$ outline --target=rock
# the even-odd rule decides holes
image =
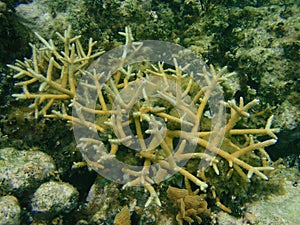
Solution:
[[[99,176],[91,187],[87,199],[86,212],[89,217],[88,224],[116,224],[114,225],[123,224],[121,225],[129,224],[129,220],[133,224],[141,225],[148,224],[156,224],[171,225],[176,224],[174,212],[174,209],[166,205],[160,208],[157,204],[152,204],[146,208],[144,206],[149,194],[143,191],[137,191],[137,189],[133,187],[122,190],[119,184],[113,182],[109,182]]]
[[[15,1],[0,1],[0,53],[1,51],[0,58],[0,66],[1,70],[5,67],[4,65],[8,63],[12,63],[16,57],[17,58],[24,57],[24,55],[28,55],[30,49],[28,46],[29,36],[28,32],[23,25],[19,23],[19,19],[11,8],[11,4]],[[1,75],[0,81],[2,85],[4,79],[4,75]],[[2,103],[1,106],[5,106],[7,105]],[[2,101],[2,95],[1,98]]]
[[[35,31],[40,31],[40,29],[44,29],[46,28],[52,23],[53,19],[49,8],[45,2],[41,1],[33,1],[32,3],[28,4],[21,4],[16,7],[16,13],[19,17],[24,18],[24,21],[22,21],[30,30]]]
[[[79,191],[71,185],[67,183],[57,182],[51,181],[41,185],[36,191],[33,196],[31,200],[31,210],[34,216],[39,219],[51,218],[62,213],[68,213],[72,211],[77,205],[79,196]]]
[[[294,185],[294,182],[286,181],[285,188],[286,194],[279,196],[273,196],[268,199],[262,199],[261,201],[250,204],[247,205],[248,211],[255,215],[257,224],[259,225],[268,224],[282,224],[289,225],[300,224],[299,210],[300,204],[300,193],[299,189],[300,189],[298,185]]]
[[[20,214],[21,210],[17,199],[16,197],[7,195],[8,196],[4,196],[0,197],[0,225],[16,225],[20,224]]]
[[[17,150],[13,148],[4,148],[0,150],[0,178],[1,188],[4,194],[11,193],[20,196],[25,192],[28,193],[33,189],[37,187],[54,173],[55,169],[55,165],[51,157],[44,153],[40,151],[23,151]]]
[[[6,3],[5,3],[1,1],[0,2],[0,13],[4,12],[6,12],[7,8],[7,7]],[[2,14],[0,14],[0,15],[1,15]]]
[[[120,211],[121,207],[120,198],[121,194],[117,184],[113,183],[105,183],[99,176],[91,187],[86,200],[87,202],[87,208],[91,218],[90,217],[89,224],[100,224],[106,222],[113,225],[114,216]]]
[[[244,206],[245,210],[244,214],[241,218],[237,218],[232,216],[227,213],[220,211],[218,214],[218,218],[219,224],[226,225],[245,225],[249,224],[262,225],[268,224],[277,225],[285,224],[283,225],[293,225],[300,224],[299,210],[300,206],[300,188],[298,184],[300,179],[300,175],[296,167],[291,168],[287,168],[281,169],[281,173],[277,175],[285,178],[284,184],[285,192],[281,195],[272,195],[267,198],[262,198],[258,201],[250,203],[248,203]]]
[[[26,26],[30,31],[38,32],[41,36],[48,37],[52,38],[56,31],[62,32],[67,28],[69,24],[69,20],[70,16],[78,14],[78,10],[80,11],[83,6],[84,2],[81,0],[73,0],[61,2],[41,0],[39,1],[33,1],[28,4],[20,4],[15,8],[17,16],[21,18],[20,22]]]

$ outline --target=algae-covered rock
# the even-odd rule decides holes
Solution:
[[[19,57],[29,54],[29,49],[27,43],[29,39],[29,34],[27,29],[20,23],[19,19],[11,8],[12,7],[9,1],[0,1],[0,53],[1,51],[0,58],[0,69],[1,66],[14,60],[15,57]]]
[[[68,213],[72,211],[77,205],[79,196],[79,191],[71,185],[67,183],[63,183],[51,181],[41,185],[36,191],[33,196],[31,200],[31,210],[35,217],[43,219],[46,218],[52,218],[57,215],[63,213]]]
[[[0,225],[16,225],[20,224],[20,216],[21,210],[18,201],[16,197],[7,195],[8,196],[4,196],[0,197]]]
[[[141,225],[148,224],[159,225],[157,224],[171,225],[176,224],[172,207],[165,202],[170,202],[166,199],[165,192],[162,190],[161,197],[165,199],[163,208],[153,204],[146,208],[143,206],[147,200],[147,193],[139,187],[125,188],[127,189],[122,190],[119,184],[107,181],[106,179],[99,177],[97,178],[91,187],[86,200],[86,209],[89,219],[89,224],[118,224],[120,213],[124,208],[128,207],[130,214],[131,224]],[[125,215],[120,215],[128,218],[128,211]]]
[[[113,223],[114,217],[118,212],[121,208],[121,204],[120,199],[121,193],[119,189],[117,184],[113,183],[105,183],[104,179],[98,178],[91,187],[88,194],[86,201],[87,201],[87,208],[90,215],[90,223],[95,224],[99,224],[104,223],[104,221],[108,222]]]
[[[62,31],[68,27],[68,20],[71,14],[75,14],[81,8],[83,8],[82,4],[82,0],[78,1],[71,0],[73,1],[32,1],[28,4],[19,4],[15,9],[18,16],[23,19],[21,21],[29,30],[37,32],[42,35],[46,35],[51,38],[56,31]]]
[[[13,148],[2,148],[0,151],[0,172],[1,192],[5,194],[6,193],[12,193],[18,196],[22,195],[25,192],[29,192],[51,176],[55,170],[55,164],[50,156],[40,151],[23,151],[17,150]]]

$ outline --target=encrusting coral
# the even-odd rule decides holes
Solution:
[[[260,102],[256,99],[246,104],[241,97],[238,103],[234,100],[216,102],[227,109],[216,116],[226,115],[229,119],[215,130],[210,130],[211,120],[209,114],[209,100],[214,94],[214,90],[228,75],[225,68],[217,72],[213,66],[204,68],[195,75],[186,73],[188,65],[179,65],[177,57],[173,58],[174,67],[168,67],[162,62],[155,64],[124,65],[125,60],[140,50],[139,42],[134,42],[128,26],[123,34],[126,38],[126,45],[130,45],[131,50],[124,48],[121,58],[109,60],[117,62],[117,66],[110,78],[106,79],[107,74],[99,73],[96,68],[87,70],[93,60],[104,52],[93,53],[94,42],[90,40],[87,54],[83,50],[79,40],[80,36],[72,37],[70,28],[63,35],[57,34],[64,47],[61,52],[52,40],[48,41],[36,34],[42,44],[41,49],[32,44],[32,59],[26,59],[22,62],[18,60],[15,65],[8,66],[18,72],[13,77],[22,80],[15,85],[23,87],[23,93],[12,95],[18,99],[34,99],[32,106],[36,117],[42,116],[67,120],[75,127],[90,130],[89,136],[81,136],[78,140],[78,145],[88,165],[97,171],[104,171],[108,169],[116,169],[110,173],[115,173],[125,180],[123,188],[140,185],[150,192],[150,196],[145,206],[155,203],[162,206],[158,193],[155,189],[156,185],[168,178],[170,174],[180,173],[185,179],[185,187],[183,196],[176,196],[174,187],[169,188],[168,195],[180,208],[176,219],[181,225],[184,220],[190,223],[195,219],[200,223],[202,215],[209,212],[203,193],[210,192],[219,208],[228,212],[232,211],[222,203],[214,190],[214,186],[207,175],[207,170],[212,169],[216,176],[220,175],[220,162],[227,162],[228,171],[224,171],[229,178],[234,172],[249,183],[254,174],[267,181],[267,172],[274,169],[270,164],[270,159],[264,148],[275,143],[277,139],[275,133],[280,130],[271,127],[273,116],[269,117],[264,128],[236,127],[242,117],[250,117],[249,111]],[[189,159],[205,161],[205,166],[190,171],[184,165]],[[209,74],[213,79],[199,89],[193,76],[205,76]],[[113,158],[136,167],[115,167]],[[91,89],[95,93],[96,100],[89,102]],[[194,145],[195,150],[191,152],[185,150]],[[125,91],[129,89],[136,90],[129,95]],[[131,150],[132,145],[139,150],[135,152]],[[80,82],[81,92],[76,92]],[[263,140],[256,137],[265,136]],[[165,129],[161,128],[164,123]]]

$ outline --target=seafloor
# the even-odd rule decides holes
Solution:
[[[258,0],[240,1],[218,0],[176,0],[172,1],[142,0],[69,0],[48,1],[40,0],[31,1],[5,0],[0,2],[0,173],[0,224],[75,224],[79,225],[90,224],[181,224],[236,224],[280,224],[295,225],[300,224],[300,190],[299,186],[300,164],[300,2],[291,0]],[[231,212],[219,206],[208,196],[209,217],[199,209],[195,214],[181,209],[183,198],[176,202],[171,202],[166,193],[169,185],[182,187],[184,181],[179,176],[155,187],[160,195],[162,206],[152,204],[148,207],[144,207],[149,194],[142,188],[130,188],[122,190],[122,186],[103,178],[86,165],[76,144],[71,126],[64,121],[44,117],[34,118],[34,112],[28,106],[33,102],[26,100],[18,100],[12,96],[23,91],[14,84],[18,82],[13,77],[17,72],[6,65],[15,65],[17,59],[22,61],[32,58],[32,44],[42,45],[35,32],[46,40],[52,39],[59,46],[58,32],[63,34],[71,24],[73,35],[81,35],[82,48],[87,48],[89,37],[98,42],[94,47],[95,52],[102,50],[108,51],[124,43],[125,39],[119,32],[123,32],[126,26],[130,26],[135,41],[148,40],[158,40],[178,44],[190,50],[209,65],[213,64],[217,71],[226,66],[228,73],[235,72],[223,84],[224,98],[227,100],[243,98],[246,103],[258,98],[261,104],[251,112],[259,118],[242,122],[262,128],[267,116],[274,115],[272,127],[279,129],[277,144],[265,148],[276,171],[269,176],[270,180],[262,183],[255,179],[247,184],[235,181],[242,186],[236,187],[214,176],[211,182],[219,186],[219,194],[224,205],[232,208]],[[187,213],[193,221],[183,215]],[[202,222],[196,217],[201,214]]]

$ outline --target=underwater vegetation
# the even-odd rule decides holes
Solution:
[[[108,77],[108,68],[98,68],[97,59],[104,55],[104,51],[94,51],[95,42],[90,38],[87,50],[82,47],[79,36],[73,36],[70,27],[63,34],[57,33],[58,40],[47,40],[35,33],[41,43],[31,44],[32,54],[31,59],[17,60],[15,64],[8,66],[15,72],[14,76],[21,91],[12,95],[19,101],[25,100],[30,102],[29,108],[36,119],[66,120],[74,130],[77,141],[77,146],[88,166],[105,177],[110,175],[113,181],[122,184],[119,189],[126,189],[137,186],[141,186],[150,193],[148,199],[137,199],[138,204],[146,208],[155,205],[162,208],[169,203],[177,212],[174,216],[179,224],[198,222],[213,220],[213,211],[218,209],[238,216],[240,206],[254,195],[278,191],[279,183],[270,179],[275,169],[265,148],[276,143],[279,129],[272,127],[273,116],[263,111],[257,111],[258,98],[247,102],[241,97],[239,101],[222,99],[215,96],[223,92],[222,83],[235,74],[226,72],[226,68],[220,69],[204,65],[195,73],[189,73],[190,64],[182,65],[181,57],[187,57],[184,52],[177,52],[169,59],[174,65],[168,65],[162,61],[155,63],[143,62],[127,65],[126,60],[144,53],[140,42],[135,42],[129,26],[120,35],[126,38],[121,54],[106,60],[114,69]],[[116,215],[115,224],[130,224],[127,205],[121,212],[127,218],[125,223],[120,215]],[[265,124],[257,122],[256,117],[264,118]],[[217,111],[212,109],[213,104],[219,106]]]

